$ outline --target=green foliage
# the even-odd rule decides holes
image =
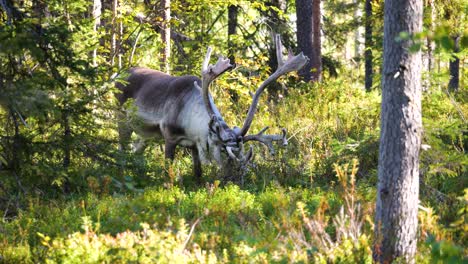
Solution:
[[[74,233],[63,239],[57,239],[51,242],[50,237],[37,233],[41,238],[41,243],[47,250],[45,257],[45,263],[126,263],[130,262],[145,263],[221,263],[213,253],[203,250],[195,245],[191,246],[190,250],[186,249],[190,236],[188,227],[182,219],[178,224],[177,232],[173,232],[169,229],[163,230],[152,228],[147,224],[143,223],[141,225],[142,231],[134,232],[127,231],[113,236],[101,234],[97,235],[92,229],[92,223],[88,220],[84,219],[84,233]]]
[[[424,180],[428,183],[444,193],[452,193],[453,197],[460,196],[463,192],[463,187],[467,184],[466,180],[468,160],[465,149],[468,144],[468,138],[466,134],[466,125],[462,119],[466,112],[466,106],[458,104],[452,95],[441,92],[431,92],[426,94],[423,103],[423,123],[425,128],[424,141],[423,143],[427,145],[426,150],[422,152],[421,158],[422,164],[422,170],[424,174]]]
[[[468,260],[463,249],[459,246],[455,245],[452,243],[445,241],[436,241],[433,237],[429,237],[426,243],[429,246],[431,255],[431,263],[466,263]]]

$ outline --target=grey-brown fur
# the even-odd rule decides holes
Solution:
[[[201,164],[197,140],[187,135],[186,130],[194,130],[184,126],[186,125],[188,116],[182,116],[183,114],[198,111],[199,113],[200,128],[197,130],[208,130],[209,116],[205,112],[200,89],[194,86],[194,81],[201,85],[201,81],[198,77],[192,76],[184,76],[176,77],[158,71],[145,68],[133,68],[129,70],[130,75],[127,79],[127,84],[118,83],[117,87],[122,91],[117,97],[121,106],[129,99],[132,98],[138,110],[136,114],[139,120],[136,124],[124,119],[119,122],[119,132],[122,148],[129,142],[131,134],[134,131],[144,139],[152,137],[161,138],[165,141],[165,157],[173,160],[175,151],[177,145],[182,145],[191,149],[194,165],[194,174],[198,177],[202,175]],[[140,109],[157,118],[152,119],[140,114]],[[208,136],[208,131],[203,135],[199,137]],[[188,106],[197,109],[186,109]],[[207,138],[201,141],[208,141]]]

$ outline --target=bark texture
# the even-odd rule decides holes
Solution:
[[[314,70],[312,73],[312,81],[320,81],[322,73],[321,42],[321,5],[320,0],[313,0],[312,15],[312,24],[313,44],[312,48],[315,56],[311,59],[312,67]]]
[[[237,34],[238,20],[238,11],[239,7],[235,5],[230,5],[228,8],[228,48],[230,63],[234,65],[235,63],[235,58],[234,53],[236,49],[237,49],[233,40],[233,36]]]
[[[379,177],[376,209],[374,257],[377,262],[384,263],[391,263],[397,260],[413,264],[417,241],[417,218],[419,183],[419,155],[422,129],[421,110],[421,52],[409,53],[409,48],[412,44],[411,40],[399,41],[395,40],[400,32],[416,33],[422,31],[422,0],[386,0],[384,11],[384,56],[382,84],[381,132],[378,173]]]
[[[320,25],[321,16],[320,5],[320,0],[296,0],[297,30],[297,36],[298,50],[303,52],[310,60],[299,72],[299,74],[304,81],[320,81],[322,69],[321,56],[321,48]]]
[[[365,59],[365,87],[366,91],[372,91],[373,75],[373,53],[372,55],[373,40],[372,33],[373,35],[372,14],[372,0],[366,0],[365,3],[365,51],[364,55]]]
[[[238,51],[237,44],[233,39],[234,39],[236,34],[237,34],[238,22],[238,18],[239,6],[235,5],[230,5],[228,8],[228,34],[227,38],[228,50],[228,58],[230,59],[230,63],[234,65],[236,64],[235,59],[235,53],[237,49]],[[238,102],[239,98],[239,97],[236,92],[232,90],[228,90],[230,97],[233,102]]]

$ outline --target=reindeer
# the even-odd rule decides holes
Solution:
[[[209,91],[210,83],[226,71],[233,68],[228,59],[220,57],[215,65],[209,65],[212,49],[209,47],[202,65],[202,79],[195,76],[172,76],[159,71],[145,68],[131,68],[126,85],[116,84],[121,91],[118,97],[119,103],[122,105],[131,98],[136,109],[135,118],[129,118],[134,121],[122,120],[119,124],[119,136],[122,149],[128,141],[133,131],[141,138],[136,147],[136,152],[144,149],[146,139],[153,138],[162,138],[165,143],[165,157],[174,160],[176,145],[192,149],[193,173],[199,180],[202,174],[201,163],[205,164],[214,159],[219,166],[223,166],[223,157],[242,164],[247,164],[253,156],[253,149],[251,145],[247,153],[244,149],[244,143],[251,141],[257,141],[267,146],[273,155],[275,151],[272,143],[278,141],[285,145],[287,144],[285,128],[280,135],[268,135],[263,133],[269,128],[267,126],[255,135],[247,135],[256,111],[260,96],[268,84],[274,81],[286,73],[299,70],[307,63],[308,59],[302,52],[294,57],[290,50],[287,60],[283,60],[283,48],[279,34],[275,38],[278,69],[261,84],[254,95],[242,128],[228,126],[214,103]]]

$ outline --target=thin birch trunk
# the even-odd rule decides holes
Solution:
[[[94,20],[93,30],[97,35],[98,28],[100,25],[101,18],[101,13],[102,5],[101,0],[94,0],[93,9],[92,15]],[[93,51],[93,66],[96,67],[97,67],[97,49],[96,47]]]
[[[171,41],[170,34],[171,36],[170,27],[171,13],[170,4],[170,0],[161,0],[162,18],[163,18],[162,27],[162,32],[161,36],[163,44],[162,48],[162,52],[161,69],[167,73],[169,74],[170,72],[170,67],[171,45]]]

